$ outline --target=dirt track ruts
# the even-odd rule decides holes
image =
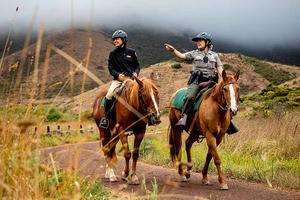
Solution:
[[[206,186],[201,184],[201,174],[197,173],[192,173],[191,179],[187,183],[181,182],[176,170],[147,164],[138,161],[137,170],[137,174],[141,182],[145,176],[147,188],[152,190],[151,182],[156,178],[159,191],[158,199],[229,199],[233,200],[238,199],[251,199],[260,200],[264,199],[273,200],[289,199],[300,200],[300,191],[295,192],[291,192],[273,189],[260,184],[244,182],[236,180],[227,179],[229,190],[225,191],[220,190],[216,176],[209,176],[212,185]],[[74,163],[76,152],[79,154],[78,167],[80,175],[85,176],[90,176],[103,183],[106,187],[110,188],[117,197],[126,199],[130,198],[141,197],[146,194],[140,185],[128,185],[120,179],[120,177],[124,164],[124,160],[121,156],[116,167],[116,174],[119,182],[111,183],[104,179],[105,167],[105,161],[100,152],[100,147],[98,142],[93,142],[91,143],[87,143],[68,145],[46,148],[41,151],[41,157],[44,162],[50,162],[49,153],[52,153],[54,159],[60,167],[65,168],[72,166],[74,168]]]

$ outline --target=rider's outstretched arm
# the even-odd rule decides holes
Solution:
[[[186,55],[182,53],[175,49],[172,45],[168,44],[164,44],[167,51],[174,53],[174,55],[178,57],[179,58],[186,60]]]

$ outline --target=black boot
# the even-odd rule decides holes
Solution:
[[[230,124],[227,130],[228,135],[229,134],[233,134],[239,131],[239,128],[238,127],[234,125],[232,121],[230,121]]]
[[[189,111],[191,110],[191,106],[193,105],[193,99],[187,99],[185,102],[185,103],[182,110],[182,116],[180,120],[179,118],[179,121],[174,125],[177,127],[183,129],[186,127],[187,120]]]
[[[113,103],[113,100],[109,100],[105,98],[104,107],[105,116],[101,119],[99,126],[104,129],[107,129],[109,126],[109,116],[111,107]]]

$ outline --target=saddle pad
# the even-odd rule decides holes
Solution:
[[[173,107],[179,110],[182,110],[185,100],[187,92],[187,88],[182,88],[177,91],[172,103]],[[200,105],[202,101],[204,96],[206,95],[207,91],[206,91],[200,96],[202,97],[198,98],[194,105],[194,107],[193,111],[196,112],[197,112]]]

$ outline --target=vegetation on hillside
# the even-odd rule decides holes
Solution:
[[[260,115],[267,117],[273,115],[277,113],[282,113],[291,111],[296,110],[300,110],[300,87],[282,87],[276,86],[269,84],[266,88],[259,92],[252,94],[246,95],[241,98],[242,102],[240,105],[240,109],[247,109],[252,108],[252,111],[248,114],[253,116]]]
[[[294,78],[295,78],[295,75],[283,70],[279,69],[275,69],[274,67],[267,63],[252,57],[244,56],[242,56],[242,61],[253,66],[255,72],[261,75],[271,83],[275,84],[273,85],[278,85]]]

